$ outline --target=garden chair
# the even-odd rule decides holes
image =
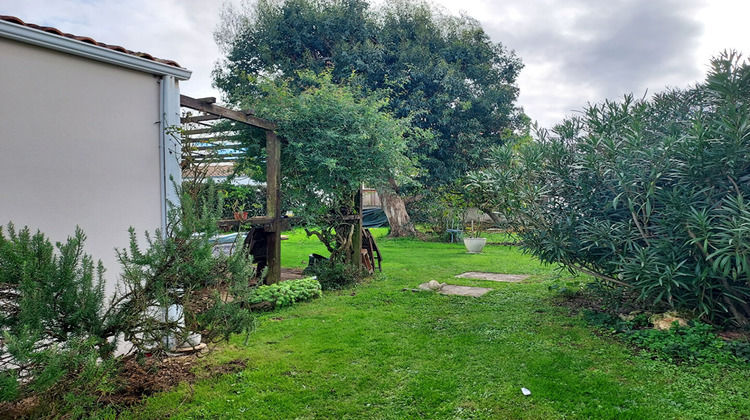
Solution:
[[[450,221],[446,220],[446,232],[451,235],[450,242],[453,243],[454,241],[454,236],[456,241],[462,240],[463,236],[463,220],[457,219],[459,218],[455,218]]]

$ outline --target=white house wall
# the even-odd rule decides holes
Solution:
[[[4,225],[11,220],[17,228],[28,225],[32,230],[40,229],[54,241],[63,241],[79,225],[87,234],[86,251],[104,263],[107,270],[107,289],[111,292],[120,270],[114,249],[128,246],[128,226],[134,226],[139,233],[160,227],[162,222],[160,168],[160,92],[159,77],[0,38],[0,189],[0,223]]]

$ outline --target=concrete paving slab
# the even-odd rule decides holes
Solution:
[[[446,284],[438,292],[445,295],[454,295],[474,297],[479,297],[494,289],[489,288],[477,287],[466,286],[452,285]],[[428,283],[424,283],[419,286],[422,290],[431,290],[428,285]]]
[[[501,282],[511,282],[513,283],[520,282],[531,276],[527,275],[522,275],[504,274],[498,273],[476,272],[466,272],[454,277],[460,278],[464,278],[484,280],[494,281]]]

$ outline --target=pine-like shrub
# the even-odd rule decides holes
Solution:
[[[180,343],[192,332],[201,332],[203,341],[226,339],[233,333],[248,332],[253,325],[251,312],[241,306],[241,302],[246,302],[252,290],[248,282],[255,274],[252,258],[243,251],[241,246],[230,256],[215,252],[210,239],[218,233],[217,221],[221,214],[222,200],[202,198],[202,206],[196,206],[191,197],[178,188],[181,198],[180,206],[169,206],[167,231],[158,230],[152,234],[145,232],[144,237],[145,248],[141,246],[134,229],[130,229],[130,248],[117,250],[123,270],[120,286],[114,301],[111,320],[124,334],[125,341],[132,343],[136,352],[161,354],[170,347],[165,338],[171,336]],[[176,305],[183,311],[184,323],[166,316],[163,311]]]
[[[84,417],[97,406],[100,396],[117,390],[116,375],[119,359],[113,355],[119,337],[130,343],[135,352],[163,355],[170,345],[163,339],[184,340],[190,332],[201,332],[203,342],[229,338],[232,333],[249,332],[254,325],[252,313],[244,307],[252,291],[248,281],[255,275],[252,259],[241,251],[229,256],[215,253],[210,239],[216,232],[221,201],[218,195],[208,194],[197,207],[189,196],[180,190],[181,205],[170,207],[167,230],[146,235],[140,243],[134,230],[130,230],[130,247],[116,251],[124,268],[117,292],[109,303],[105,304],[102,265],[83,252],[85,234],[79,229],[64,243],[53,245],[40,231],[32,235],[27,227],[19,231],[11,224],[4,230],[0,228],[0,402],[17,401],[30,395],[43,396],[44,401],[34,413],[49,416],[61,412],[74,417]],[[181,307],[181,321],[160,316],[177,305]]]
[[[100,262],[95,265],[93,259],[83,252],[85,236],[80,227],[66,242],[53,245],[40,231],[32,235],[27,226],[18,232],[12,224],[8,224],[6,231],[0,228],[0,350],[0,401],[10,401],[27,396],[32,393],[49,395],[49,403],[59,400],[54,396],[89,395],[106,387],[113,371],[113,365],[100,360],[110,360],[115,343],[105,321],[104,313],[103,268]]]

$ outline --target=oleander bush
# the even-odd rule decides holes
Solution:
[[[750,66],[735,52],[725,53],[713,60],[706,81],[688,90],[672,90],[639,100],[628,94],[623,100],[588,106],[582,115],[565,120],[550,131],[539,130],[535,140],[510,143],[494,149],[488,161],[488,168],[468,176],[471,188],[494,194],[500,204],[497,208],[522,238],[524,249],[547,263],[559,264],[572,271],[590,274],[610,287],[623,289],[646,304],[662,304],[693,312],[707,322],[750,326],[750,119]]]

